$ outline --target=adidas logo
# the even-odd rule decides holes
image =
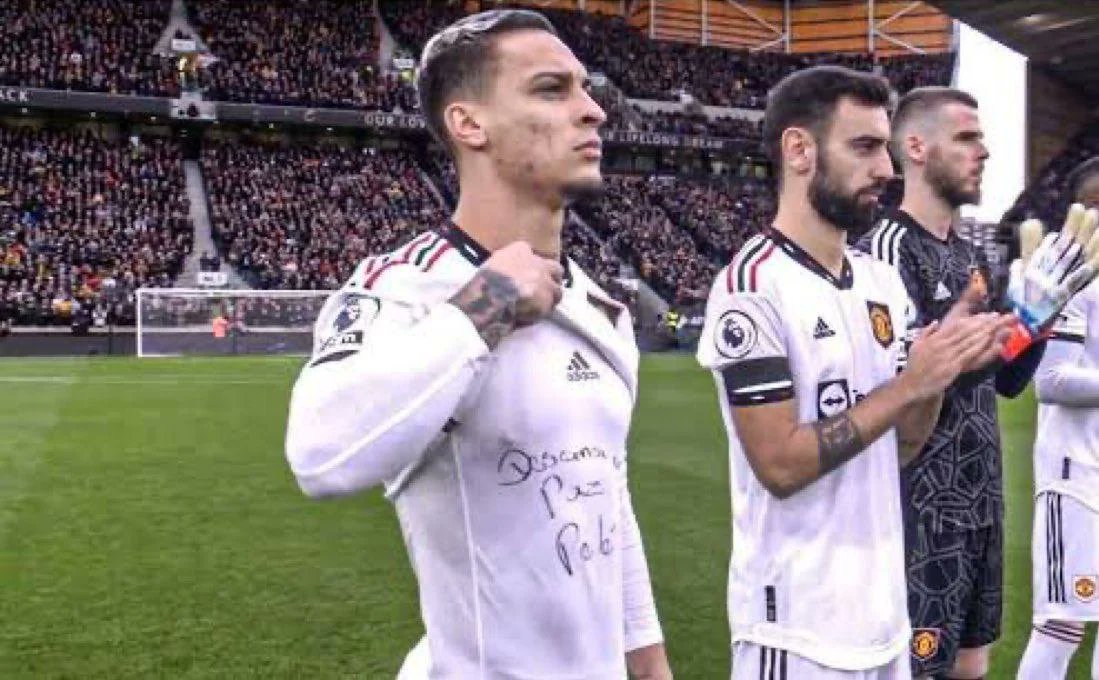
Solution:
[[[946,300],[951,298],[951,292],[945,285],[942,281],[939,281],[935,294],[934,299],[936,301],[941,301]]]
[[[591,368],[590,364],[581,355],[578,351],[573,353],[567,369],[567,377],[570,382],[592,380],[599,378],[599,374]]]
[[[830,328],[822,318],[818,317],[813,334],[814,339],[822,339],[835,336],[835,332]]]

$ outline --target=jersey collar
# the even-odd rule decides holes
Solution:
[[[440,233],[442,237],[446,239],[460,254],[476,267],[483,265],[491,255],[490,251],[474,239],[457,225],[452,222]],[[560,261],[564,270],[564,286],[571,286],[573,282],[573,277],[567,256],[562,251]]]
[[[936,243],[943,244],[950,244],[957,236],[953,226],[949,231],[945,240],[941,239],[927,229],[913,217],[906,212],[898,208],[893,213],[890,217],[894,220],[918,235]]]
[[[788,255],[796,262],[815,274],[823,278],[837,288],[843,290],[851,289],[853,285],[853,270],[845,253],[840,274],[838,278],[825,268],[800,246],[773,227],[765,228],[765,234]]]

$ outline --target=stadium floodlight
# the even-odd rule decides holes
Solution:
[[[159,288],[142,288],[137,291],[137,321],[136,338],[137,356],[143,357],[239,355],[307,355],[311,352],[313,324],[331,291],[305,290],[246,290]]]

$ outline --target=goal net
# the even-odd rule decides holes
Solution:
[[[137,309],[136,345],[138,357],[206,355],[245,355],[295,354],[306,355],[311,354],[313,324],[331,291],[312,291],[144,288],[137,290]]]

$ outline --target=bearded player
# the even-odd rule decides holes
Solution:
[[[848,234],[869,230],[881,192],[893,171],[888,153],[890,89],[882,78],[837,67],[815,67],[788,76],[769,93],[764,122],[764,140],[775,168],[779,192],[778,210],[772,227],[749,241],[713,284],[697,359],[713,373],[729,442],[733,530],[728,596],[734,678],[884,680],[910,678],[907,650],[910,634],[905,594],[902,514],[898,493],[898,470],[918,454],[938,416],[943,390],[962,372],[982,366],[998,355],[1003,321],[998,314],[973,315],[965,308],[922,331],[905,358],[906,292],[896,270],[846,246]]]

